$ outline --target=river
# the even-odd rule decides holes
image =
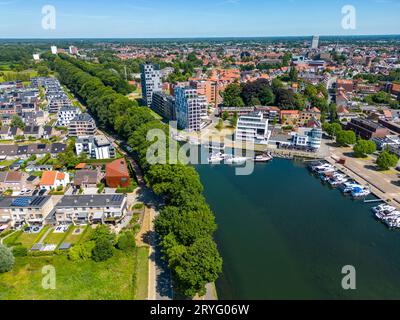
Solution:
[[[311,175],[303,163],[288,160],[274,159],[270,164],[256,164],[254,173],[248,176],[236,176],[234,167],[223,165],[218,166],[202,165],[196,166],[205,189],[204,193],[215,215],[218,226],[216,240],[224,261],[223,274],[217,282],[217,291],[220,299],[400,299],[400,231],[392,231],[374,218],[371,208],[374,204],[368,204],[343,196],[339,190],[331,189]],[[356,271],[356,290],[344,290],[341,285],[343,277],[342,268],[348,265],[354,266]]]

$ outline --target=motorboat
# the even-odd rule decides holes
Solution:
[[[348,181],[348,177],[347,176],[343,174],[338,174],[340,175],[337,175],[328,180],[328,183],[333,187],[339,186],[340,185]]]
[[[352,192],[354,188],[361,187],[363,187],[359,184],[354,182],[346,182],[341,185],[341,189],[343,193],[348,193]]]
[[[368,196],[371,192],[370,188],[367,186],[363,186],[359,187],[355,187],[351,192],[353,197],[356,198],[360,198]]]
[[[331,171],[331,172],[335,170],[333,166],[329,164],[322,164],[324,165],[317,166],[313,168],[313,171],[317,173],[319,173]]]
[[[208,158],[208,162],[211,163],[219,163],[225,160],[226,159],[226,155],[220,152],[215,152],[217,153],[211,153]]]
[[[400,212],[398,211],[379,211],[381,212],[376,212],[375,215],[377,218],[381,220],[392,219],[399,217],[400,217]]]
[[[385,212],[392,212],[396,210],[396,208],[385,203],[372,208],[372,210],[374,213]]]
[[[272,155],[268,154],[264,154],[256,156],[255,155],[254,161],[257,162],[268,162],[272,160],[273,160],[273,159]]]

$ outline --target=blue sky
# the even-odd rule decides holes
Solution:
[[[0,0],[0,38],[46,38],[85,37],[125,37],[129,38],[164,37],[200,37],[223,36],[290,36],[319,34],[323,35],[400,34],[400,0],[254,0],[107,0],[4,0]],[[357,25],[355,30],[344,30],[341,25],[343,5],[352,5],[356,8]],[[56,10],[56,30],[45,30],[41,27],[42,15],[41,11],[44,5],[53,5]]]

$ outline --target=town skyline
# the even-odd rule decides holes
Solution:
[[[95,8],[92,4],[60,0],[49,3],[39,0],[29,1],[21,0],[0,1],[0,7],[4,15],[0,28],[1,38],[155,38],[241,37],[261,37],[302,36],[311,34],[330,35],[377,35],[400,34],[400,27],[395,8],[400,6],[400,1],[364,1],[356,0],[349,4],[339,1],[323,3],[313,0],[302,2],[291,0],[283,1],[237,0],[219,1],[219,2],[207,0],[200,3],[189,3],[178,0],[166,3],[158,0],[152,1],[137,0],[133,1],[117,0],[111,4],[106,1],[98,1]],[[355,10],[356,23],[354,28],[343,28],[342,21],[347,11],[341,11],[350,4]],[[55,9],[55,28],[43,29],[42,20],[49,5]]]

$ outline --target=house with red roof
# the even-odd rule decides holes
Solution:
[[[44,171],[40,181],[39,185],[41,189],[52,190],[56,189],[61,186],[61,187],[65,188],[70,182],[70,177],[68,173],[61,172],[57,171]]]
[[[123,159],[118,159],[106,165],[106,183],[108,187],[115,188],[121,187],[124,188],[129,187],[130,183],[130,177],[126,161]]]

